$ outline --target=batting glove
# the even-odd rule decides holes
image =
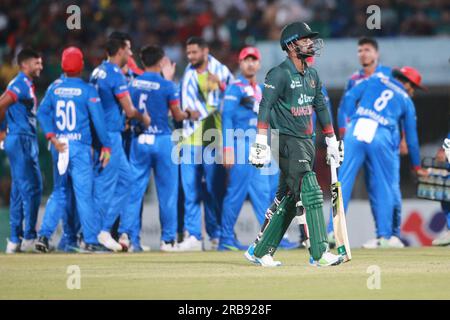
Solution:
[[[446,138],[444,141],[443,146],[442,146],[445,152],[446,158],[447,156],[447,160],[450,164],[450,139]]]
[[[328,166],[332,164],[330,163],[334,163],[335,167],[338,168],[342,163],[344,159],[344,144],[342,140],[338,141],[336,140],[336,136],[332,136],[334,137],[325,137],[325,139],[327,146],[327,156],[326,158]]]
[[[258,168],[262,167],[266,164],[270,162],[270,148],[267,143],[267,136],[265,135],[257,134],[255,143],[252,144],[250,151],[249,160],[251,164]]]

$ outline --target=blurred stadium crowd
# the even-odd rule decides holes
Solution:
[[[295,20],[300,20],[309,23],[312,29],[320,32],[322,38],[356,37],[366,35],[381,37],[401,36],[416,36],[450,34],[450,13],[449,2],[444,0],[314,0],[222,0],[218,1],[190,0],[165,1],[117,0],[53,1],[45,0],[2,0],[0,4],[0,83],[3,88],[17,71],[12,64],[12,58],[22,44],[28,44],[42,52],[45,64],[44,72],[41,81],[44,87],[60,74],[59,58],[63,48],[70,44],[82,46],[86,55],[87,71],[99,64],[104,57],[103,47],[107,36],[113,29],[131,33],[135,49],[147,43],[157,43],[163,45],[169,57],[180,65],[186,65],[183,45],[188,37],[195,35],[204,37],[209,43],[214,55],[233,70],[237,70],[237,53],[245,45],[252,45],[257,41],[278,40],[280,29],[286,24]],[[81,7],[82,29],[66,35],[66,17],[65,8],[72,4],[77,4]],[[377,4],[381,9],[381,17],[382,29],[368,31],[365,23],[367,16],[364,9],[373,4]]]

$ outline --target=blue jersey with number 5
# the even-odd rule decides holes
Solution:
[[[62,77],[50,85],[38,109],[38,119],[47,137],[54,135],[58,137],[65,137],[69,140],[78,141],[90,145],[92,141],[91,124],[93,124],[98,137],[103,146],[110,147],[110,143],[105,126],[105,121],[103,111],[98,93],[93,86],[85,82],[79,78],[70,78]]]
[[[343,107],[347,110],[351,110],[352,116],[350,120],[351,124],[355,125],[359,118],[367,118],[372,120],[377,123],[378,128],[385,128],[391,131],[393,139],[394,147],[398,146],[400,134],[399,122],[403,122],[407,142],[411,158],[413,165],[420,165],[419,150],[416,125],[416,116],[414,104],[406,92],[402,84],[398,81],[380,74],[376,74],[354,87],[345,94],[343,102]]]
[[[149,72],[145,72],[133,80],[132,80],[129,86],[130,93],[133,103],[142,114],[145,110],[149,115],[151,119],[151,123],[149,127],[145,132],[149,134],[171,134],[171,130],[169,126],[168,116],[170,105],[179,104],[179,95],[175,84],[171,81],[164,79],[159,73]]]

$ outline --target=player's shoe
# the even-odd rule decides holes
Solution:
[[[255,264],[259,264],[259,263],[254,255],[255,244],[253,242],[248,248],[245,253],[244,255],[247,260]]]
[[[290,250],[294,249],[299,248],[300,244],[297,242],[293,242],[289,241],[288,237],[286,236],[282,238],[278,247],[279,249]]]
[[[130,247],[130,241],[128,235],[129,234],[123,233],[120,237],[118,241],[118,242],[122,247],[122,251],[128,251]]]
[[[101,244],[108,249],[115,252],[119,252],[122,251],[122,245],[113,239],[110,233],[105,231],[101,231],[98,236],[97,238],[100,244]]]
[[[104,246],[100,244],[86,244],[84,249],[80,249],[80,253],[108,253],[111,251],[108,249]]]
[[[400,249],[405,247],[404,243],[401,240],[401,239],[396,236],[391,236],[391,237],[388,241],[389,247],[391,248],[395,248]]]
[[[217,238],[212,238],[214,239],[210,239],[210,250],[213,251],[217,251],[219,247],[220,240]]]
[[[383,237],[381,237],[378,241],[378,248],[388,249],[399,248],[404,248],[404,246],[400,239],[394,236],[390,237],[392,238],[387,239]]]
[[[341,264],[343,261],[343,257],[340,255],[336,255],[328,251],[326,251],[318,261],[316,261],[310,257],[310,262],[309,260],[310,265],[320,267],[331,266],[335,266]]]
[[[257,263],[263,267],[276,267],[281,266],[281,262],[279,261],[273,260],[273,257],[269,254],[267,254],[260,258],[256,257],[255,258],[257,262]]]
[[[179,243],[179,250],[182,251],[202,251],[203,249],[202,241],[197,239],[195,236],[191,235],[189,237],[185,238],[183,242]]]
[[[21,243],[20,251],[26,253],[36,252],[35,251],[35,249],[36,239],[23,239]]]
[[[377,249],[379,247],[380,243],[379,244],[379,239],[375,238],[375,239],[368,240],[367,242],[363,244],[362,248],[367,249]]]
[[[173,240],[169,242],[163,241],[161,241],[160,246],[160,251],[165,252],[178,252],[180,251],[178,245],[175,240]]]
[[[221,238],[220,241],[217,251],[242,251],[247,249],[247,246],[242,245],[236,238]]]
[[[36,242],[35,245],[35,247],[38,252],[47,253],[50,251],[49,241],[47,237],[44,236],[40,236]]]
[[[435,246],[446,246],[450,245],[450,230],[447,230],[447,231],[438,238],[437,238],[432,241],[432,245]]]
[[[335,248],[336,244],[336,241],[334,236],[334,232],[332,231],[328,233],[327,237],[328,245],[329,243],[329,248],[331,249]]]
[[[148,246],[143,245],[139,244],[131,244],[130,248],[129,248],[128,252],[135,253],[143,252],[147,252],[151,251],[151,248]]]
[[[20,243],[15,243],[11,241],[7,238],[7,244],[5,252],[6,254],[10,254],[19,253],[20,251]]]

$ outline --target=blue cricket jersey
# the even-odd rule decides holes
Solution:
[[[245,130],[252,129],[256,131],[258,108],[259,110],[259,104],[262,98],[262,86],[257,84],[251,84],[244,76],[240,76],[226,88],[224,99],[222,115],[222,120],[223,144],[224,148],[229,148],[234,146],[234,139],[230,139],[234,136],[227,135],[227,129],[241,129]]]
[[[0,132],[5,131],[6,131],[7,127],[6,123],[7,123],[5,119],[4,121],[0,122]]]
[[[352,74],[352,75],[348,81],[346,86],[344,90],[344,96],[346,92],[347,92],[355,86],[356,86],[365,80],[369,78],[365,73],[363,69],[361,69]],[[345,128],[347,124],[351,117],[351,114],[348,114],[349,110],[345,110],[342,104],[343,98],[339,106],[337,118],[339,130],[341,132],[345,132]],[[380,73],[386,76],[391,77],[392,68],[378,64],[375,70],[374,74]]]
[[[48,89],[45,96],[40,105],[37,117],[44,132],[48,138],[55,134],[58,137],[66,137],[68,140],[77,141],[90,145],[92,144],[91,122],[94,125],[97,136],[104,147],[112,147],[106,129],[104,115],[100,99],[97,92],[93,86],[85,82],[81,78],[62,77],[51,84]]]
[[[128,88],[126,79],[119,66],[108,61],[104,61],[91,73],[90,81],[96,88],[100,97],[105,117],[106,127],[109,132],[119,132],[123,131],[125,123],[125,116],[118,99],[128,94]]]
[[[14,102],[7,110],[6,115],[6,120],[8,124],[8,134],[22,134],[34,136],[36,135],[36,123],[37,101],[35,94],[35,88],[31,78],[27,77],[23,72],[19,72],[17,76],[8,84],[6,94],[10,95]]]
[[[172,131],[169,126],[168,113],[169,115],[170,106],[174,104],[179,104],[179,94],[175,84],[171,81],[164,79],[159,73],[151,72],[145,72],[131,81],[129,88],[130,93],[133,103],[142,114],[146,110],[151,119],[151,125],[145,130],[139,130],[149,134],[166,135],[170,135]],[[133,125],[140,126],[136,121]]]
[[[420,161],[419,148],[416,125],[416,114],[414,104],[406,92],[401,82],[385,76],[381,74],[376,74],[365,81],[354,87],[346,93],[342,102],[342,106],[352,114],[350,121],[353,126],[359,118],[368,118],[378,123],[378,129],[383,128],[389,129],[393,138],[392,140],[394,149],[399,145],[400,133],[399,123],[402,122],[405,131],[408,148],[412,163],[415,168],[420,167]]]

